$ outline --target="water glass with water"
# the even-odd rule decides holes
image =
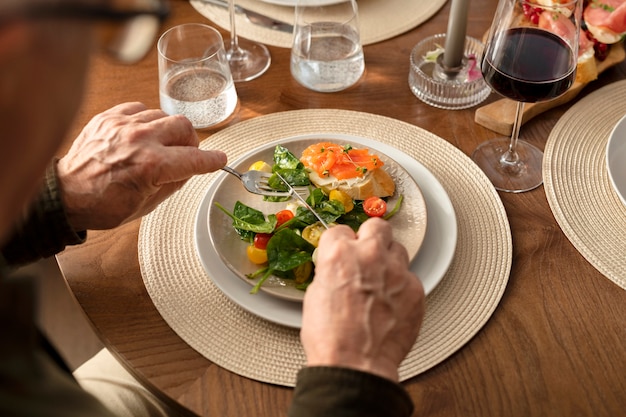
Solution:
[[[196,129],[205,128],[220,123],[229,117],[236,108],[238,99],[226,54],[222,37],[216,29],[206,25],[193,23],[176,26],[165,32],[158,41],[158,58],[160,101],[161,109],[168,114],[182,114],[188,118]]]
[[[322,0],[298,0],[296,4],[293,44],[291,54],[291,73],[298,82],[309,89],[320,92],[334,92],[343,90],[355,84],[361,77],[365,68],[363,51],[360,39],[360,33],[357,4],[355,0],[345,0],[338,2],[330,2]]]

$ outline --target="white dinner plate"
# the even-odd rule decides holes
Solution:
[[[259,0],[266,3],[284,6],[288,6],[295,7],[298,0]],[[325,5],[329,5],[339,3],[345,0],[301,0],[308,4],[314,5],[318,5],[322,6]]]
[[[606,157],[607,171],[612,185],[624,205],[626,205],[626,115],[620,119],[620,120],[613,129],[609,137],[606,150]]]
[[[216,204],[218,203],[231,213],[236,203],[240,202],[266,214],[275,213],[286,208],[289,202],[265,202],[261,196],[247,192],[236,177],[224,172],[216,179],[208,212],[209,235],[213,246],[224,263],[241,279],[252,287],[260,281],[261,277],[247,278],[261,268],[249,261],[246,252],[247,243],[242,240],[232,225],[232,221]],[[404,168],[387,155],[374,147],[369,147],[370,152],[377,155],[383,163],[382,169],[389,173],[395,184],[395,192],[388,200],[387,204],[390,209],[398,202],[400,196],[404,196],[400,209],[389,221],[393,228],[395,239],[406,248],[411,261],[416,256],[423,242],[427,225],[427,213],[424,198],[416,182]],[[280,144],[296,156],[300,156],[306,148],[320,142],[335,142],[341,145],[351,145],[357,149],[364,149],[360,144],[347,140],[340,135],[315,134],[301,136],[280,140]],[[283,279],[272,275],[261,285],[260,290],[280,298],[301,302],[305,292],[297,288],[294,280]],[[276,142],[259,147],[230,163],[231,167],[241,172],[246,171],[250,165],[258,161],[264,161],[272,165]]]
[[[426,232],[421,249],[411,264],[411,269],[421,280],[427,296],[442,279],[449,267],[454,255],[457,239],[457,231],[456,216],[451,201],[444,188],[428,169],[408,155],[388,145],[366,138],[349,135],[332,135],[332,137],[379,150],[404,167],[418,185],[425,201],[428,215]],[[211,205],[212,198],[220,181],[213,181],[200,204],[196,218],[195,231],[196,250],[208,275],[222,292],[234,302],[247,311],[272,322],[294,328],[300,328],[302,319],[301,303],[280,299],[264,292],[250,294],[250,285],[243,281],[224,264],[211,242],[209,234],[207,213]],[[273,146],[295,138],[286,138],[272,143]],[[329,135],[316,135],[320,137]]]

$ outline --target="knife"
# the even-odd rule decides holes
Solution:
[[[286,184],[290,192],[291,196],[296,198],[313,214],[326,229],[330,229],[328,225],[322,218],[306,201],[303,197],[298,194],[295,190],[280,174],[279,172],[274,173]]]
[[[245,8],[235,4],[235,12],[239,14],[243,14],[249,22],[263,27],[288,33],[293,33],[293,25]],[[221,0],[199,0],[200,2],[221,7],[228,9],[229,5],[228,2]]]

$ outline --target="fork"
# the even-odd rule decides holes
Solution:
[[[326,222],[307,202],[285,179],[281,176],[279,172],[276,172],[276,174],[281,180],[289,189],[290,195],[297,198],[311,213],[315,216],[325,229],[329,229],[329,225]]]
[[[268,181],[272,174],[261,171],[251,170],[242,174],[230,167],[224,165],[221,169],[235,176],[240,179],[246,190],[252,193],[267,196],[284,197],[288,197],[293,194],[289,191],[279,191],[272,188],[268,183]]]
[[[287,197],[294,197],[300,201],[320,222],[327,230],[329,228],[328,224],[321,217],[306,201],[298,192],[295,188],[290,185],[279,173],[275,173],[286,185],[289,189],[289,191],[279,191],[274,189],[269,185],[268,181],[272,174],[261,171],[251,170],[242,174],[230,167],[224,165],[221,169],[239,178],[246,190],[252,193],[266,196]]]

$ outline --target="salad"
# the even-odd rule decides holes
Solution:
[[[325,229],[312,212],[289,197],[273,197],[263,196],[264,200],[277,203],[277,211],[267,214],[238,200],[230,210],[216,201],[215,205],[232,219],[232,226],[242,241],[246,242],[246,253],[249,261],[260,267],[254,272],[246,276],[249,278],[260,278],[250,293],[256,293],[271,275],[288,280],[293,280],[296,288],[304,291],[313,279],[315,266],[315,253],[320,237]],[[311,171],[303,162],[285,147],[277,145],[274,150],[272,164],[260,160],[250,166],[250,170],[259,170],[274,173],[269,180],[270,187],[287,191],[287,187],[275,173],[277,172],[296,189],[305,190],[306,201],[329,225],[344,224],[356,231],[364,221],[371,217],[391,218],[399,209],[402,203],[402,196],[399,196],[394,206],[388,211],[386,198],[374,196],[361,200],[354,200],[345,192],[335,189],[326,192],[312,183],[309,176]],[[348,155],[353,148],[349,145],[345,145],[340,149]],[[355,169],[361,175],[367,170],[357,165]]]

